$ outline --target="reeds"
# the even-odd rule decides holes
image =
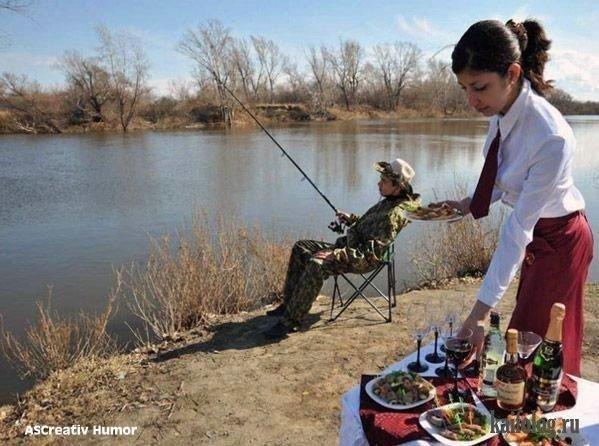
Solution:
[[[116,300],[120,290],[120,273],[117,271],[117,287],[113,289],[103,312],[99,314],[90,314],[81,312],[75,316],[65,316],[60,314],[52,308],[52,293],[50,288],[46,301],[37,301],[37,321],[26,329],[24,339],[19,341],[13,333],[5,329],[2,319],[0,319],[0,346],[3,354],[22,378],[29,377],[40,379],[45,378],[55,371],[68,368],[83,358],[102,357],[107,357],[117,353],[119,349],[116,342],[107,332],[107,323],[116,310]]]
[[[498,240],[498,225],[480,223],[470,217],[466,217],[461,221],[430,229],[423,236],[420,243],[414,251],[412,262],[416,268],[420,285],[425,286],[435,285],[452,278],[473,277],[483,277],[489,265]]]
[[[258,227],[249,227],[235,219],[219,217],[212,227],[206,216],[195,217],[189,235],[177,234],[176,239],[166,236],[151,241],[151,251],[148,261],[143,265],[131,265],[125,273],[126,280],[125,301],[132,312],[142,321],[144,329],[136,334],[140,343],[173,339],[183,331],[199,325],[207,325],[213,315],[231,314],[254,309],[275,300],[282,286],[286,269],[290,246],[289,241],[280,241],[268,236]]]

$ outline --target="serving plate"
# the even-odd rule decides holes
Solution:
[[[448,208],[439,208],[423,207],[412,210],[405,210],[404,215],[408,220],[413,221],[440,222],[453,222],[461,220],[464,217],[462,213],[456,209]]]
[[[477,406],[465,403],[454,403],[428,410],[420,415],[419,420],[420,425],[432,436],[441,443],[450,446],[472,446],[484,442],[498,434],[496,433],[490,432],[490,426],[491,414],[483,405]],[[452,440],[443,436],[439,433],[443,430],[433,425],[428,421],[427,416],[430,412],[440,409],[455,409],[460,407],[470,407],[475,409],[482,414],[486,416],[489,421],[489,426],[488,433],[474,440],[464,441]]]
[[[405,410],[417,407],[422,405],[430,401],[434,398],[436,394],[436,389],[429,381],[423,380],[430,385],[431,389],[427,398],[418,401],[410,404],[400,404],[390,403],[378,395],[374,393],[373,386],[380,380],[386,376],[393,373],[398,373],[396,372],[391,372],[391,373],[375,378],[368,382],[365,386],[365,390],[369,397],[380,405],[384,407],[389,408],[395,410]]]

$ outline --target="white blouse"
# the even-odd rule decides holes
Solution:
[[[485,157],[499,125],[501,136],[498,158],[498,171],[491,202],[500,200],[513,209],[502,226],[499,241],[488,270],[477,296],[478,300],[492,307],[501,299],[523,259],[526,246],[532,241],[534,228],[539,218],[560,217],[585,207],[584,199],[574,184],[572,176],[572,160],[576,144],[572,130],[559,111],[532,90],[529,80],[524,79],[522,89],[518,97],[504,116],[497,115],[491,118],[489,129],[483,152]]]

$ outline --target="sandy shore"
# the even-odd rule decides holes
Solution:
[[[474,300],[478,284],[474,282],[456,282],[446,289],[413,291],[399,296],[392,324],[385,323],[362,301],[333,324],[327,324],[329,297],[321,296],[312,308],[312,327],[279,342],[269,342],[259,333],[275,321],[262,311],[243,314],[219,320],[210,331],[194,331],[159,355],[129,354],[106,361],[85,363],[74,369],[57,374],[34,388],[24,398],[20,408],[0,408],[0,436],[9,444],[68,444],[253,445],[334,445],[337,441],[341,395],[359,382],[361,373],[375,373],[414,350],[415,346],[409,335],[409,320],[429,308],[437,309],[465,295],[465,308]],[[599,381],[598,355],[599,325],[599,285],[588,285],[583,377]],[[13,437],[26,431],[26,425],[78,425],[91,428],[88,435],[65,437]],[[93,426],[136,426],[134,436],[103,436],[90,434]],[[508,316],[514,304],[515,285],[500,304],[499,311]]]

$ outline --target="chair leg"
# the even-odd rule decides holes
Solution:
[[[375,288],[385,299],[385,297],[372,282],[372,281],[384,267],[383,263],[372,272],[370,274],[358,288],[343,274],[340,274],[355,291],[346,301],[342,306],[341,310],[332,318],[328,321],[332,322],[337,319],[353,302],[358,297],[362,297],[383,319],[387,322],[389,322],[388,317],[384,315],[368,297],[364,294],[364,290],[369,286]]]
[[[388,257],[385,261],[380,263],[377,268],[366,277],[364,274],[360,274],[364,282],[357,288],[344,274],[340,274],[345,280],[354,290],[350,297],[344,302],[341,293],[338,281],[338,275],[334,275],[334,285],[329,322],[336,320],[358,297],[362,297],[386,322],[392,322],[392,308],[396,306],[396,285],[395,266],[394,247],[392,246]],[[377,293],[387,301],[387,316],[368,298],[364,292],[368,286],[372,287]],[[387,295],[383,292],[372,282],[385,266],[387,269]],[[333,312],[337,296],[339,296],[340,306],[340,310],[333,317]]]
[[[393,302],[392,306],[394,307],[397,305],[396,300],[396,281],[395,264],[395,260],[394,256],[391,262],[391,278],[392,292],[391,296],[393,300]]]
[[[392,262],[388,262],[390,263],[387,263],[388,285],[388,322],[392,322],[392,310],[394,295],[392,283],[392,278],[393,274],[392,267]]]
[[[330,316],[329,321],[333,320],[333,312],[335,304],[336,296],[339,290],[338,283],[338,277],[334,275],[334,284],[331,303]]]

